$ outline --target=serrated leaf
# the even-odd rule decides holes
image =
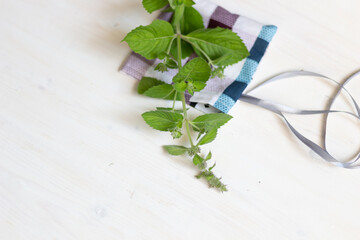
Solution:
[[[177,73],[173,79],[174,84],[174,88],[180,92],[187,90],[192,94],[193,91],[200,91],[206,86],[205,82],[209,79],[211,70],[209,66],[205,60],[201,58],[195,58],[189,62]]]
[[[214,129],[210,130],[202,137],[198,143],[199,145],[203,145],[211,142],[216,138],[217,134],[217,129]],[[210,157],[211,159],[211,154]]]
[[[176,93],[176,91],[172,86],[172,85],[164,83],[164,82],[154,78],[147,77],[143,77],[139,83],[138,88],[138,93],[149,97],[166,99],[167,100],[173,100],[175,96],[175,94],[177,94],[176,99],[178,101],[182,100],[181,99],[181,95],[178,93]]]
[[[175,96],[176,93],[177,95],[175,99],[175,100],[180,101],[181,99],[181,94],[177,93],[175,89],[174,89],[172,85],[163,83],[165,84],[158,85],[150,88],[146,91],[143,94],[143,95],[154,98],[159,98],[169,100],[173,100]]]
[[[189,33],[199,29],[204,29],[204,24],[203,19],[201,15],[195,8],[191,7],[185,7],[184,10],[183,14],[181,19],[176,19],[174,16],[171,21],[175,31],[176,27],[175,26],[176,20],[180,20],[180,29],[182,34],[185,35],[189,34]]]
[[[142,78],[139,83],[138,88],[137,90],[139,94],[143,94],[146,91],[152,87],[159,85],[164,84],[164,82],[154,78],[148,77],[142,77]]]
[[[162,20],[154,20],[150,25],[144,26],[140,26],[136,28],[126,35],[126,37],[122,40],[127,42],[130,48],[135,52],[143,56],[148,59],[152,59],[156,58],[161,53],[167,50],[171,41],[174,37],[174,32],[171,24],[166,21]]]
[[[182,115],[178,113],[162,111],[149,111],[151,112],[146,112],[142,114],[142,116],[146,123],[151,127],[157,130],[164,131],[170,131],[176,128],[181,128],[183,119]]]
[[[199,56],[203,56],[201,51],[205,52],[208,56],[216,65],[221,66],[226,66],[231,65],[247,57],[249,53],[246,47],[238,35],[230,30],[218,27],[212,29],[203,29],[197,30],[188,34],[185,38],[188,41],[193,45],[195,51]]]
[[[178,74],[176,74],[173,80],[175,82],[185,81],[189,81],[196,82],[194,81],[206,82],[209,78],[211,69],[207,63],[204,59],[198,57],[193,59],[189,62],[180,70]]]
[[[233,117],[229,115],[224,113],[212,113],[208,114],[205,114],[198,117],[194,119],[191,123],[191,124],[195,126],[194,130],[196,131],[200,131],[201,132],[202,130],[207,132],[214,129],[216,130],[229,121],[229,120]]]
[[[183,146],[175,145],[168,145],[164,146],[164,148],[169,154],[174,155],[182,155],[186,153],[189,149]]]
[[[143,0],[142,2],[143,6],[146,10],[147,12],[152,13],[152,12],[160,9],[164,7],[168,4],[168,1],[166,0]]]

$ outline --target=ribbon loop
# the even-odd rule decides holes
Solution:
[[[336,166],[351,169],[360,168],[360,164],[356,164],[360,158],[360,151],[355,154],[355,157],[346,161],[341,161],[332,156],[327,150],[326,143],[328,115],[331,113],[342,113],[347,114],[359,120],[360,120],[360,110],[359,105],[345,87],[349,82],[360,75],[360,71],[356,72],[346,79],[341,83],[323,75],[317,73],[306,71],[291,71],[289,72],[285,72],[275,76],[261,83],[249,90],[238,99],[241,101],[246,102],[270,111],[276,114],[282,118],[291,132],[304,144],[318,155],[324,160]],[[295,108],[265,100],[249,95],[253,91],[267,84],[277,81],[299,76],[316,77],[323,78],[336,84],[337,86],[334,97],[329,100],[325,109],[323,110],[304,110]],[[321,139],[321,143],[322,147],[309,139],[303,135],[289,122],[284,113],[287,113],[297,115],[305,115],[324,114],[323,129]],[[350,97],[351,101],[355,108],[356,113],[338,110],[331,110],[332,107],[335,101],[339,96],[342,91],[343,91]]]

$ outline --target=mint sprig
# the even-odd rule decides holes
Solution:
[[[193,94],[204,89],[209,78],[216,77],[223,78],[225,67],[236,63],[247,57],[249,53],[239,36],[230,30],[218,27],[213,29],[204,29],[204,24],[201,16],[196,9],[191,7],[196,3],[192,0],[142,0],[145,9],[150,13],[163,8],[167,5],[171,6],[164,11],[173,12],[171,23],[161,20],[155,20],[150,25],[137,27],[126,35],[124,39],[132,50],[148,59],[158,58],[163,61],[155,67],[155,71],[165,72],[169,69],[178,69],[178,72],[172,80],[173,84],[168,84],[154,78],[143,77],[138,86],[138,93],[149,97],[160,98],[173,101],[172,108],[157,107],[156,111],[143,112],[142,117],[149,126],[156,130],[168,132],[174,139],[182,137],[185,129],[189,144],[188,146],[174,145],[168,145],[164,146],[165,151],[171,155],[191,157],[193,163],[199,170],[198,178],[204,178],[210,186],[221,191],[227,191],[226,185],[222,183],[221,178],[216,177],[213,171],[215,164],[207,166],[212,157],[211,151],[206,156],[201,153],[200,146],[210,143],[216,138],[219,128],[228,122],[232,118],[229,114],[220,113],[204,114],[192,119],[188,117],[185,99],[185,92]],[[181,60],[188,57],[194,53],[198,56],[182,66]],[[183,109],[175,109],[175,101],[181,101]],[[192,139],[191,131],[199,133],[197,139]]]

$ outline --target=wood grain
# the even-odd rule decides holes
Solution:
[[[289,133],[280,119],[270,113],[239,102],[230,113],[236,118],[220,131],[217,141],[210,146],[217,163],[216,173],[228,184],[230,191],[224,194],[208,189],[205,183],[194,178],[196,172],[189,160],[167,156],[159,146],[172,142],[170,135],[156,132],[146,126],[139,116],[144,110],[171,104],[138,96],[135,91],[136,81],[116,70],[130,52],[126,44],[120,42],[128,31],[140,24],[148,24],[155,16],[149,15],[142,9],[140,0],[108,0],[96,1],[74,0],[0,0],[0,239],[12,240],[83,239],[299,239],[356,240],[360,238],[359,226],[360,170],[346,170],[326,164],[303,146]],[[340,80],[360,67],[360,34],[358,30],[360,1],[354,0],[334,1],[252,0],[216,0],[220,4],[235,12],[280,27],[260,66],[252,84],[256,84],[282,71],[304,69],[318,72]],[[321,81],[300,78],[288,83],[275,84],[257,92],[257,96],[304,108],[320,108],[328,99],[333,87]],[[359,123],[342,116],[333,116],[330,122],[329,151],[342,158],[348,157],[360,147]],[[291,117],[292,122],[305,134],[314,140],[318,140],[321,118],[303,117]],[[360,84],[358,80],[349,86],[353,95],[360,101]],[[344,98],[335,106],[347,110],[348,102]],[[193,109],[191,115],[199,114]]]

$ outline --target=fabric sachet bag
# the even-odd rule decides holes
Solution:
[[[234,14],[223,8],[207,0],[197,0],[194,7],[203,17],[205,28],[214,28],[218,26],[224,28],[230,29],[240,36],[250,53],[249,57],[237,63],[225,68],[223,79],[216,77],[208,80],[205,88],[199,92],[195,92],[193,96],[188,94],[186,99],[187,103],[201,111],[209,113],[216,112],[222,112],[226,113],[232,108],[254,76],[258,66],[265,53],[268,46],[277,30],[277,27],[273,25],[264,25],[246,17]],[[154,70],[155,67],[161,60],[149,60],[133,52],[132,52],[123,65],[121,70],[127,74],[139,80],[144,76],[158,79],[170,84],[172,79],[176,74],[176,70],[170,70],[162,73]],[[172,16],[171,12],[162,12],[158,18],[164,20],[170,21]],[[190,60],[190,58],[183,59],[183,64]]]

